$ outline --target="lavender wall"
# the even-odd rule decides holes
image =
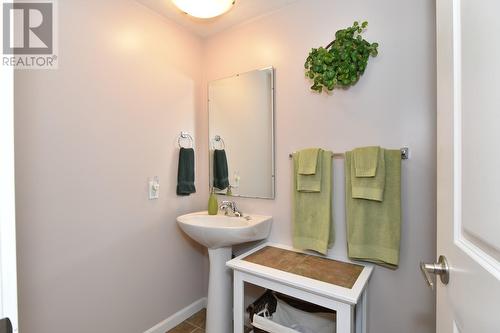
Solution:
[[[205,207],[205,197],[198,194],[182,198],[175,195],[178,149],[176,139],[181,129],[193,134],[198,130],[197,114],[202,73],[201,40],[133,1],[59,0],[59,70],[17,71],[15,78],[16,165],[20,332],[55,333],[134,333],[143,332],[194,301],[206,296],[204,280],[205,266],[204,250],[188,240],[176,226],[176,215]],[[147,178],[155,175],[161,178],[160,200],[147,200]],[[197,182],[198,187],[205,187],[206,183]]]
[[[276,139],[277,195],[275,200],[239,199],[238,203],[242,210],[273,215],[274,222],[271,241],[291,244],[291,163],[287,154],[300,148],[318,146],[341,152],[358,146],[373,145],[395,148],[407,145],[411,148],[411,160],[403,162],[403,218],[400,268],[395,271],[377,267],[370,283],[368,325],[369,333],[408,333],[435,332],[434,294],[426,285],[419,271],[419,260],[433,261],[435,254],[435,132],[436,128],[435,41],[435,1],[386,0],[378,1],[302,0],[270,14],[213,36],[205,42],[205,61],[206,81],[240,72],[272,65],[276,68]],[[303,64],[310,48],[328,44],[336,30],[351,25],[353,20],[369,20],[365,38],[380,43],[380,56],[371,59],[364,75],[354,88],[336,91],[330,96],[311,93],[308,88],[310,84],[304,77]],[[329,255],[346,255],[344,204],[343,160],[335,160],[334,183],[335,227],[337,231],[336,243]]]

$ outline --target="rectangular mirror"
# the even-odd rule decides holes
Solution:
[[[239,74],[231,77],[209,82],[208,86],[210,167],[210,188],[214,188],[216,193],[245,197],[273,199],[275,195],[274,138],[274,71],[271,67]]]

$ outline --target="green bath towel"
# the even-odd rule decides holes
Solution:
[[[321,191],[317,192],[297,191],[297,185],[299,162],[299,153],[293,153],[293,164],[294,166],[293,179],[293,247],[300,249],[308,249],[316,251],[323,254],[327,254],[328,248],[333,245],[334,237],[334,230],[332,220],[332,152],[321,150],[319,152],[321,161],[317,166],[317,173],[321,173]]]
[[[351,259],[369,261],[389,268],[396,269],[399,263],[399,259],[401,228],[401,152],[397,150],[384,150],[386,175],[384,200],[382,202],[352,198],[352,171],[353,156],[352,152],[345,152],[345,181],[348,254]]]
[[[383,201],[386,175],[384,149],[380,149],[379,147],[368,147],[364,148],[358,148],[352,151],[353,163],[351,163],[351,169],[352,197],[356,198],[380,201]],[[373,176],[366,176],[369,174],[373,174]]]
[[[298,152],[298,166],[297,175],[296,190],[300,192],[321,192],[322,172],[322,154],[320,148],[310,148],[308,149],[304,149]]]

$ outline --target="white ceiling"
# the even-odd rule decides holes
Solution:
[[[233,8],[227,13],[212,19],[196,19],[182,12],[169,0],[136,0],[147,7],[157,12],[163,16],[176,22],[196,34],[202,37],[207,37],[230,27],[252,19],[283,7],[298,0],[237,0]]]

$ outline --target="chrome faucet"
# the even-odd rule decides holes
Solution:
[[[242,212],[237,209],[236,204],[234,201],[222,201],[222,203],[219,208],[222,212],[223,211],[226,216],[230,214],[231,214],[236,217],[243,217],[243,216]]]

